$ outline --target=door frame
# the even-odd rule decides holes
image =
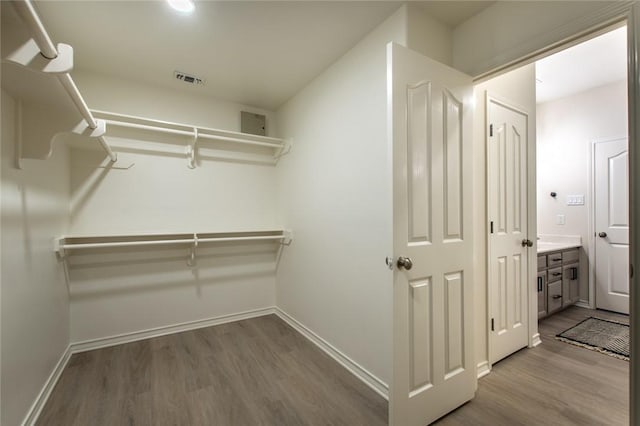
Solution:
[[[640,217],[636,218],[631,213],[640,208],[640,185],[634,185],[633,181],[640,182],[640,2],[627,2],[619,8],[609,8],[600,11],[591,17],[597,24],[583,29],[580,22],[574,22],[567,24],[573,35],[557,42],[550,43],[547,48],[524,54],[521,58],[504,64],[491,71],[476,76],[474,82],[478,83],[523,66],[592,38],[622,23],[627,24],[627,70],[628,92],[628,127],[629,173],[630,186],[629,191],[630,224],[629,237],[630,248],[629,257],[632,268],[640,268]],[[631,354],[629,375],[630,391],[629,410],[630,424],[640,423],[640,356],[634,356],[640,353],[640,291],[635,291],[636,283],[640,282],[635,273],[630,276],[630,346]],[[529,167],[536,167],[532,163],[530,158]]]
[[[589,187],[588,226],[589,238],[587,246],[588,250],[589,273],[588,280],[589,295],[588,304],[589,308],[596,309],[596,284],[595,279],[596,263],[596,228],[595,224],[596,216],[595,187],[595,150],[598,143],[611,142],[629,137],[623,135],[618,137],[597,139],[591,140],[590,153],[590,178]],[[627,146],[629,146],[629,141],[627,138]]]
[[[494,101],[522,114],[527,117],[527,149],[526,153],[527,175],[526,183],[527,193],[527,238],[537,235],[537,225],[535,220],[531,220],[531,210],[536,211],[536,189],[535,185],[536,179],[535,159],[536,145],[535,140],[531,141],[529,135],[531,122],[530,118],[532,113],[522,106],[512,101],[495,94],[489,90],[485,90],[485,121],[484,125],[485,163],[485,213],[488,224],[490,211],[489,200],[489,155],[488,146],[490,121],[489,116],[490,101]],[[535,347],[541,343],[537,328],[537,313],[536,280],[537,268],[532,267],[537,264],[534,250],[527,250],[526,262],[527,272],[526,276],[529,283],[526,294],[527,302],[527,323],[528,347]],[[488,228],[485,237],[487,255],[485,260],[487,291],[487,355],[490,369],[492,365],[491,324],[492,313],[494,308],[492,304],[492,287],[490,281],[491,267],[491,246]],[[535,321],[536,328],[533,327]]]

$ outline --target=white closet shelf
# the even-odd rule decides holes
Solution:
[[[273,155],[275,159],[279,158],[290,150],[290,141],[284,139],[250,134],[192,125],[158,120],[136,116],[122,114],[99,110],[90,110],[94,115],[100,119],[104,120],[108,128],[110,126],[143,130],[177,135],[182,136],[188,136],[192,138],[187,154],[193,156],[195,152],[195,144],[200,139],[206,139],[272,148],[275,151]],[[193,158],[191,158],[190,162],[193,167]]]
[[[109,236],[66,236],[54,239],[54,251],[62,258],[66,257],[71,251],[85,249],[145,246],[192,245],[192,261],[195,256],[195,248],[201,243],[215,243],[270,240],[279,242],[286,245],[290,243],[293,235],[291,231],[285,230],[270,230],[268,231],[215,232],[185,233],[159,234],[117,235]]]

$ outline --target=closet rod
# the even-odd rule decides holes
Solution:
[[[60,248],[65,250],[74,249],[102,248],[113,247],[145,246],[156,245],[183,244],[190,244],[194,242],[193,238],[189,239],[169,240],[141,241],[118,242],[96,243],[67,244],[60,245]]]
[[[147,125],[107,119],[105,122],[110,125],[114,126],[131,128],[154,131],[178,135],[193,136],[195,132],[191,131],[183,130]],[[207,130],[200,130],[198,133],[198,139],[207,139],[225,141],[260,146],[275,148],[282,148],[284,145],[277,143],[263,142],[224,136],[206,134],[202,132]]]
[[[17,12],[29,28],[32,36],[43,56],[49,59],[54,59],[58,56],[58,52],[42,23],[30,0],[13,0],[12,2]],[[64,73],[56,75],[60,82],[68,94],[90,129],[96,129],[98,125],[82,96],[69,73]],[[112,162],[117,162],[117,156],[112,150],[103,136],[99,136],[97,139],[110,158]]]
[[[197,239],[191,238],[189,239],[161,240],[145,241],[135,241],[115,242],[95,243],[61,244],[58,248],[66,250],[79,249],[99,248],[118,247],[145,246],[160,245],[185,244],[193,244]],[[260,240],[281,240],[287,237],[283,235],[274,235],[270,236],[259,236],[239,237],[197,238],[198,243],[217,242],[249,241]]]

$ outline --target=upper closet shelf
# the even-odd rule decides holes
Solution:
[[[92,109],[92,113],[106,123],[107,129],[112,126],[116,127],[137,129],[189,137],[190,141],[186,149],[189,168],[195,168],[196,143],[200,140],[213,140],[271,148],[273,152],[273,156],[276,161],[282,156],[289,152],[291,145],[289,140],[218,129],[164,121]]]

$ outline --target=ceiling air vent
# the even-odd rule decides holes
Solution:
[[[187,83],[195,85],[203,85],[204,83],[204,79],[197,77],[193,75],[178,71],[174,71],[174,75],[176,79],[184,82]]]

